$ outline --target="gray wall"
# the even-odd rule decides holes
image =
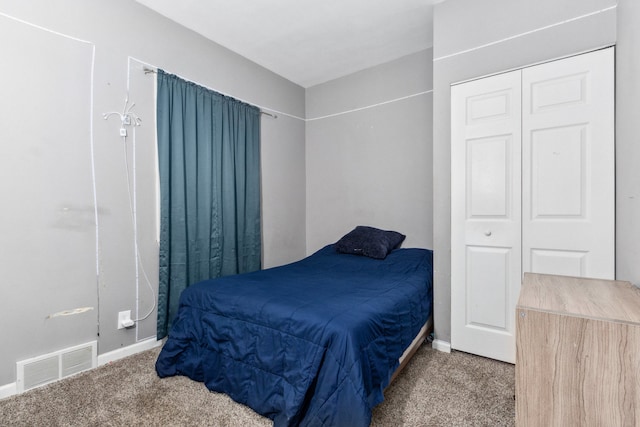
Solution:
[[[428,49],[373,68],[309,88],[306,94],[307,125],[306,131],[307,227],[307,253],[311,253],[336,240],[359,224],[400,231],[407,236],[404,247],[432,247],[432,156],[431,152],[432,80],[432,50]]]
[[[640,287],[640,175],[639,171],[640,159],[640,134],[637,123],[640,119],[640,3],[636,0],[618,0],[617,18],[616,75],[616,248],[616,279],[628,280]]]
[[[34,175],[2,177],[12,182],[9,202],[22,193],[28,201],[23,208],[12,206],[22,214],[1,217],[11,225],[2,227],[2,253],[15,252],[22,256],[2,259],[0,327],[0,386],[16,381],[14,362],[98,338],[99,355],[155,335],[156,310],[134,330],[116,330],[118,310],[136,310],[136,287],[133,230],[125,170],[125,153],[132,171],[132,133],[125,146],[118,133],[118,119],[103,120],[102,113],[122,110],[129,80],[129,96],[144,124],[136,130],[136,162],[139,254],[152,287],[157,291],[157,255],[154,118],[154,78],[143,73],[140,60],[245,101],[300,117],[305,117],[304,89],[166,19],[133,1],[33,0],[28,2],[0,0],[0,13],[88,42],[83,43],[0,17],[5,32],[9,22],[34,39],[7,37],[19,48],[43,38],[53,46],[80,46],[82,53],[77,76],[51,73],[70,60],[65,54],[54,54],[41,45],[39,61],[20,62],[3,59],[4,76],[11,76],[10,86],[33,87],[34,62],[53,88],[65,78],[64,94],[41,85],[44,90],[24,91],[28,99],[0,98],[2,112],[26,103],[31,115],[21,123],[19,117],[3,116],[3,122],[30,126],[49,136],[55,124],[56,138],[29,137],[34,148],[23,160],[24,170],[34,171],[37,151],[47,150],[43,167],[71,171],[64,189],[54,186],[44,187],[42,203],[31,194],[38,185],[25,183]],[[280,114],[278,119],[262,118],[262,175],[264,263],[265,268],[302,258],[305,254],[305,121]],[[96,284],[95,227],[90,173],[89,130],[89,108],[93,106],[96,181],[99,231],[99,278]],[[81,232],[61,234],[48,229],[40,215],[60,215],[67,211],[82,228]],[[141,270],[138,291],[141,316],[147,313],[154,301]],[[64,117],[68,103],[80,99],[84,117]],[[75,315],[45,318],[54,312],[88,306],[94,310]],[[74,150],[60,140],[66,127],[80,141]],[[91,51],[95,45],[92,104],[90,96]],[[34,270],[42,271],[47,280],[25,282]],[[55,256],[56,247],[66,256],[63,269]],[[42,232],[32,232],[34,219],[45,225]],[[3,139],[2,157],[14,153]],[[61,223],[68,228],[75,224],[69,221]]]
[[[449,0],[436,6],[434,28],[434,202],[435,300],[434,320],[436,339],[450,342],[450,324],[451,310],[462,309],[450,306],[450,241],[451,235],[450,212],[450,85],[453,83],[586,51],[612,44],[616,41],[616,9],[603,10],[616,5],[616,0],[568,0],[560,2],[553,0],[536,1],[526,0],[490,0],[479,2],[472,0]],[[618,203],[618,220],[625,216],[628,227],[618,221],[617,240],[618,278],[638,279],[638,270],[621,274],[620,264],[634,258],[632,253],[621,249],[620,243],[623,234],[638,235],[637,230],[630,225],[630,215],[621,211]],[[626,148],[633,132],[627,126],[626,135],[618,134],[617,149],[631,152],[637,159],[638,147]],[[619,191],[635,179],[628,171],[618,168],[616,178]],[[635,8],[636,15],[628,17],[627,27],[638,26],[637,7],[629,1],[625,8]],[[621,55],[633,55],[629,45],[624,52],[618,51],[618,62]],[[628,242],[626,246],[638,248],[637,243]],[[619,80],[625,77],[618,73],[618,85],[625,84]],[[629,44],[632,40],[625,33],[624,37]],[[637,30],[626,29],[633,32],[637,40]],[[630,65],[626,72],[630,75]]]
[[[0,16],[0,56],[3,60],[0,83],[0,115],[3,124],[0,128],[0,192],[3,208],[0,214],[0,284],[0,334],[3,341],[0,358],[15,351],[27,354],[38,350],[43,340],[63,347],[95,340],[98,309],[97,305],[95,221],[90,148],[91,74],[92,45],[60,37]],[[59,100],[53,105],[37,102],[44,97]],[[2,368],[6,379],[14,366],[3,364]],[[62,315],[72,309],[81,309],[73,315]]]

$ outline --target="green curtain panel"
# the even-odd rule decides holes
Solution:
[[[260,179],[260,112],[257,108],[158,70],[157,81],[157,127],[161,204],[158,311],[157,339],[167,336],[177,311],[181,291],[190,285],[206,279],[258,270],[261,266]]]

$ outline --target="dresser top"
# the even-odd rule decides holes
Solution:
[[[625,281],[615,281],[530,273],[525,273],[524,278],[517,305],[517,309],[530,309],[559,314],[563,314],[595,319],[635,324],[640,325],[640,289]]]

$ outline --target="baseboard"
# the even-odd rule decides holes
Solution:
[[[444,341],[435,339],[432,343],[432,348],[442,352],[450,353],[451,351],[451,346],[449,342]]]
[[[17,393],[17,383],[13,382],[15,383],[12,383],[0,386],[0,399],[2,399],[13,396]]]
[[[99,355],[97,365],[101,366],[126,357],[163,345],[163,340],[158,340],[154,337],[148,339],[138,342],[132,345],[128,346]]]

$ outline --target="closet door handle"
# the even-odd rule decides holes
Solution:
[[[492,234],[491,230],[486,230],[484,233],[487,237],[492,235]]]

